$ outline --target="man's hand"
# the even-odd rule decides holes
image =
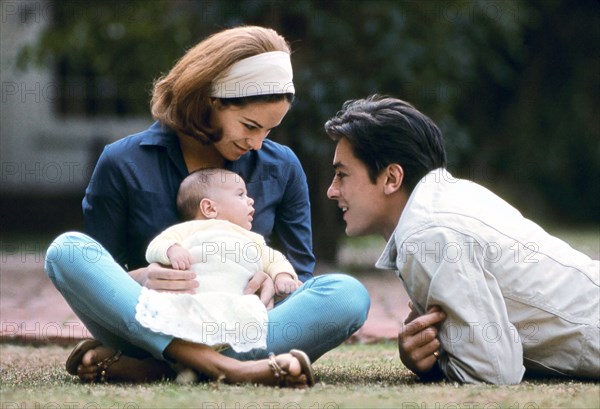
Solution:
[[[399,333],[398,339],[398,343],[400,358],[406,367],[416,374],[422,376],[430,372],[436,363],[437,357],[433,354],[438,352],[441,345],[437,337],[438,331],[435,325],[440,324],[446,317],[443,311],[437,306],[429,309],[426,314],[419,316],[412,308],[412,304],[410,303],[411,312],[402,326]]]
[[[178,270],[187,270],[191,267],[192,261],[192,257],[190,252],[186,249],[177,243],[170,246],[167,250],[167,256],[170,262],[173,269]]]
[[[266,307],[268,309],[272,309],[274,304],[274,295],[275,293],[273,280],[263,271],[258,271],[252,278],[248,283],[245,290],[244,289],[244,294],[254,294],[258,295],[260,299]]]
[[[154,290],[164,292],[185,293],[189,293],[193,294],[198,286],[195,273],[187,270],[178,270],[164,267],[157,263],[151,263],[149,266],[129,272],[130,276],[136,281],[143,286]]]

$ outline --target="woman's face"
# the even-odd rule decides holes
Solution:
[[[272,129],[279,125],[290,108],[290,103],[286,100],[275,102],[259,102],[251,103],[241,107],[231,105],[223,106],[218,98],[212,103],[214,104],[211,118],[212,126],[220,131],[221,139],[214,143],[214,147],[226,160],[233,161],[237,160],[248,151],[261,149],[264,140]]]

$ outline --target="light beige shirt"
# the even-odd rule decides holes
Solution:
[[[600,292],[599,287],[600,264],[546,232],[492,192],[473,182],[456,179],[444,169],[437,169],[425,176],[417,185],[411,195],[394,232],[376,266],[380,268],[396,270],[418,312],[423,313],[433,306],[438,305],[448,314],[439,331],[442,350],[438,365],[449,380],[469,383],[515,384],[521,381],[525,371],[533,373],[600,379]]]

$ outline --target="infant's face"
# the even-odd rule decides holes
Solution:
[[[255,211],[253,207],[254,200],[248,196],[245,183],[241,177],[237,175],[227,173],[223,173],[214,185],[215,191],[211,198],[217,203],[217,219],[223,220],[227,220],[244,228],[250,230],[252,226],[253,216]]]

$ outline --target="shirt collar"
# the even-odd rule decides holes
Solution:
[[[178,170],[182,179],[189,174],[183,156],[176,132],[167,126],[157,121],[145,132],[140,143],[140,146],[152,146],[165,148],[168,156]]]
[[[394,270],[397,268],[395,262],[397,258],[397,248],[395,244],[395,233],[390,238],[375,265],[375,267],[379,269]]]
[[[178,145],[177,134],[172,129],[158,121],[156,121],[145,133],[140,143],[140,146],[160,146],[170,148]]]
[[[374,266],[380,269],[398,269],[397,262],[398,248],[400,248],[404,240],[405,233],[413,228],[413,223],[421,223],[426,220],[430,210],[430,197],[432,189],[435,189],[437,184],[455,181],[451,174],[444,168],[438,168],[427,173],[417,184],[411,193],[405,207],[395,228],[382,253]]]

